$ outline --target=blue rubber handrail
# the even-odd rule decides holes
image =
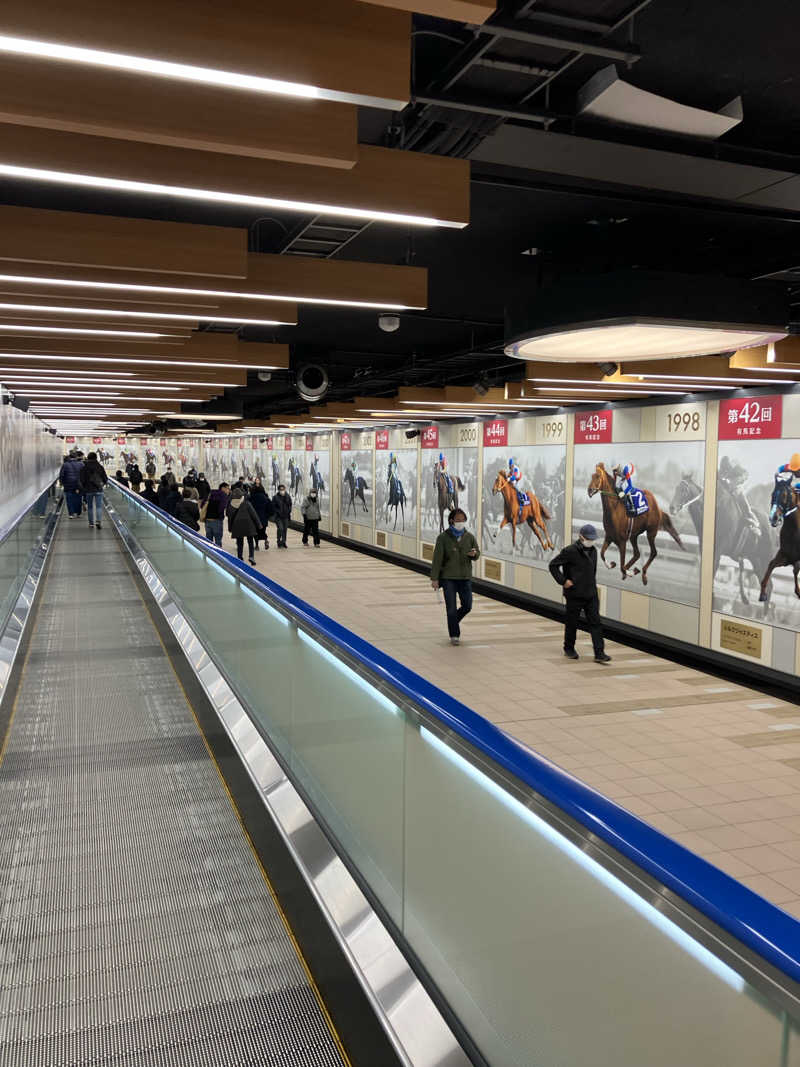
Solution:
[[[796,982],[800,982],[800,922],[741,883],[514,739],[465,705],[301,599],[121,485],[114,486],[231,570],[238,571],[262,588],[291,615],[330,640],[377,676],[585,827]]]

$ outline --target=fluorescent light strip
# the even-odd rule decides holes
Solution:
[[[139,338],[148,339],[168,337],[176,335],[153,332],[130,331],[83,328],[21,325],[12,324],[14,325],[0,325],[0,331],[19,333],[23,332],[63,334],[129,338]]]
[[[547,387],[557,386],[559,391],[563,391],[563,385],[583,385],[592,389],[616,390],[622,392],[626,391],[630,388],[637,388],[636,382],[620,382],[614,381],[600,382],[596,380],[545,378],[527,378],[526,381],[536,383],[540,386]],[[683,387],[682,383],[677,383],[674,387],[665,382],[661,385],[665,389],[675,390],[673,393],[664,395],[678,395]],[[691,388],[712,389],[712,385],[702,384]],[[629,375],[628,377],[635,377],[640,381],[645,377],[660,377],[656,376]],[[685,391],[691,391],[688,387]]]
[[[683,381],[704,382],[722,382],[744,385],[765,384],[777,384],[781,385],[792,384],[780,379],[764,379],[729,377],[703,376],[688,376],[653,374],[636,374],[637,379],[643,380],[647,379],[666,380],[679,379]],[[798,374],[798,369],[793,369],[784,373]],[[702,387],[704,388],[713,388],[713,385]]]
[[[122,53],[81,47],[54,42],[0,35],[0,52],[80,63],[88,65],[211,85],[230,87],[262,93],[313,99],[320,97],[320,89],[314,85],[174,62]]]
[[[0,382],[12,391],[43,387],[48,388],[70,385],[79,385],[84,389],[95,390],[101,388],[111,388],[148,393],[148,388],[137,385],[110,380],[104,381],[87,381],[80,379],[61,378],[51,379],[23,379],[11,378],[4,376],[0,372]],[[160,391],[181,392],[180,386],[166,386],[159,383],[151,383],[151,389],[154,384]],[[63,395],[74,395],[73,393]]]
[[[229,299],[282,301],[296,303],[306,303],[330,306],[341,306],[371,309],[404,310],[423,310],[424,306],[408,305],[395,303],[355,301],[303,296],[289,296],[281,294],[260,293],[150,285],[138,283],[128,283],[54,278],[35,276],[0,274],[0,281],[23,284],[99,290],[107,289],[112,291],[190,296],[212,297]]]
[[[113,385],[118,388],[129,390],[139,389],[143,386],[155,386],[159,389],[178,393],[185,387],[200,387],[212,391],[235,386],[231,383],[226,383],[195,381],[167,382],[157,379],[120,380],[116,378],[57,376],[26,378],[5,375],[0,369],[0,382],[8,386],[54,385],[67,384],[84,385],[88,387],[107,385]]]
[[[47,354],[32,352],[0,352],[0,357],[23,361],[28,360],[54,362],[93,362],[119,364],[135,364],[141,367],[152,365],[199,367],[207,367],[214,371],[223,371],[228,369],[265,370],[283,370],[287,368],[267,364],[257,367],[245,363],[177,360],[172,359],[108,356],[102,355],[73,355]]]
[[[291,325],[295,324],[286,320],[233,317],[208,314],[203,310],[196,315],[150,311],[121,310],[97,308],[87,308],[70,306],[36,305],[0,302],[0,310],[12,310],[23,315],[31,313],[60,314],[145,319],[167,320],[191,323],[204,322],[268,326]]]
[[[397,224],[462,229],[466,224],[431,217],[320,203],[261,196],[139,181],[86,174],[20,166],[3,163],[0,167],[0,174],[10,177],[97,189],[120,191],[159,196],[170,196],[180,199],[197,200],[279,210],[284,210],[329,217],[358,219]]]

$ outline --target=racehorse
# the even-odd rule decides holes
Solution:
[[[759,530],[755,530],[750,526],[734,496],[724,479],[719,479],[718,486],[715,529],[716,529],[714,567],[715,576],[723,555],[737,562],[740,597],[744,604],[749,604],[750,600],[745,587],[745,562],[749,563],[755,580],[764,572],[773,554],[773,544],[767,521],[761,515],[757,516]],[[770,579],[767,600],[772,585]]]
[[[174,463],[174,456],[170,453],[166,451],[162,451],[162,459],[168,470],[172,470],[171,469]]]
[[[676,488],[670,507],[670,511],[679,514],[682,509],[686,507],[694,525],[698,536],[699,542],[702,543],[703,525],[703,489],[694,480],[691,474],[685,473]]]
[[[299,464],[295,464],[294,459],[290,456],[288,467],[288,472],[291,495],[294,496],[298,493],[302,491],[302,486],[303,476]]]
[[[506,471],[499,471],[492,488],[492,494],[502,493],[504,500],[504,517],[499,527],[500,531],[507,525],[511,525],[512,537],[512,547],[516,546],[516,527],[527,524],[536,536],[543,550],[555,548],[545,523],[552,518],[550,513],[534,494],[528,494],[529,503],[520,506],[518,491],[508,479]]]
[[[280,472],[278,463],[276,458],[273,454],[271,461],[271,473],[272,477],[271,482],[272,489],[277,492],[280,481]]]
[[[663,511],[652,493],[647,490],[641,490],[648,504],[648,512],[632,517],[628,515],[624,503],[618,497],[612,477],[606,470],[603,463],[598,463],[587,490],[590,497],[600,492],[602,499],[603,521],[605,535],[600,557],[609,569],[616,567],[615,562],[606,562],[605,553],[611,543],[616,545],[620,558],[620,569],[624,580],[632,567],[635,575],[641,573],[635,564],[642,557],[638,547],[638,537],[644,532],[648,541],[650,554],[641,571],[643,585],[647,583],[647,571],[658,554],[655,543],[657,534],[660,530],[666,530],[681,549],[685,549],[668,513]],[[633,551],[632,559],[626,563],[626,545],[629,540]]]
[[[324,479],[321,473],[318,469],[316,462],[312,462],[309,470],[312,490],[321,493],[325,491],[325,486]]]
[[[352,469],[348,467],[344,476],[344,481],[350,492],[350,498],[347,507],[346,514],[348,514],[351,508],[354,514],[356,510],[355,502],[356,498],[360,499],[365,513],[368,509],[365,498],[365,490],[369,489],[368,484],[364,478],[359,475],[356,482]]]
[[[800,570],[800,513],[798,509],[798,495],[788,481],[777,482],[772,495],[770,514],[770,522],[773,527],[781,523],[779,549],[769,564],[761,584],[760,601],[765,603],[769,597],[767,586],[774,568],[791,565],[793,569],[795,595],[800,599],[800,586],[798,582],[798,574]]]
[[[398,516],[398,509],[402,519],[401,529],[404,530],[404,506],[407,498],[401,481],[397,475],[393,473],[388,477],[388,494],[385,511],[386,522],[388,522],[390,509],[394,508],[395,512],[394,525],[394,529],[396,530]]]
[[[440,516],[440,532],[444,532],[443,512],[458,508],[458,492],[464,490],[465,486],[461,478],[456,475],[450,475],[450,486],[448,486],[448,479],[445,473],[440,467],[439,461],[434,461],[433,481],[438,497],[438,508]]]
[[[264,478],[264,471],[261,465],[259,460],[255,460],[254,466],[255,472],[255,476],[263,480]]]

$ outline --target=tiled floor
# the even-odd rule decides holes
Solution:
[[[579,634],[580,663],[562,656],[562,628],[553,621],[477,595],[473,613],[465,620],[461,647],[449,645],[443,609],[425,576],[329,543],[303,549],[298,533],[289,532],[289,550],[258,552],[258,569],[449,692],[502,729],[800,918],[800,706],[611,642],[607,645],[614,662],[605,667],[594,664],[587,635]]]

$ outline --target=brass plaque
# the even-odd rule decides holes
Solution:
[[[428,543],[423,543],[421,552],[422,558],[427,561],[432,561],[434,553],[434,546]]]
[[[350,535],[350,523],[341,522],[341,530],[342,536],[349,537]]]
[[[762,652],[762,629],[753,625],[728,619],[722,619],[720,630],[720,647],[726,649],[755,658],[760,659]]]
[[[376,532],[376,542],[377,546],[382,547],[386,547],[386,532]]]
[[[492,560],[484,559],[484,576],[488,579],[499,582],[502,578],[502,566],[500,562]]]

